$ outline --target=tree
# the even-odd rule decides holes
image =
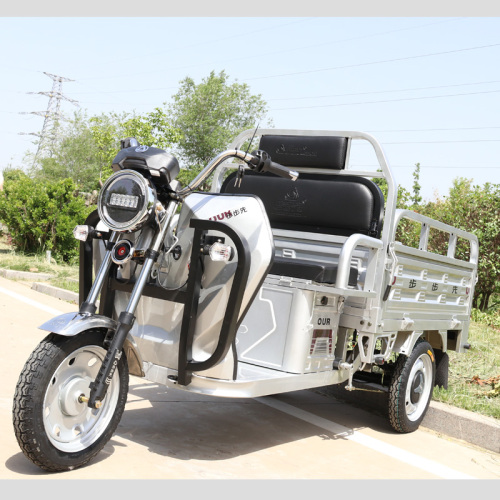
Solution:
[[[30,171],[30,175],[36,179],[54,181],[67,178],[72,179],[77,188],[85,192],[90,192],[99,187],[99,160],[86,116],[81,113],[76,113],[72,119],[65,122],[65,126],[59,132],[60,137],[51,157],[42,158]]]
[[[112,114],[96,116],[90,119],[90,130],[97,149],[100,167],[99,172],[99,179],[102,183],[112,173],[111,164],[120,147],[120,140],[129,137],[135,137],[140,144],[165,149],[169,149],[180,140],[180,132],[173,127],[164,110],[157,107],[152,111],[142,115]]]
[[[120,148],[120,140],[127,137],[135,137],[141,144],[168,149],[179,139],[179,133],[171,126],[164,110],[157,108],[151,112],[143,114],[103,114],[89,118],[84,114],[77,112],[71,120],[67,120],[66,125],[60,132],[60,138],[52,156],[41,160],[40,167],[30,170],[30,175],[38,179],[44,179],[53,181],[65,178],[71,178],[79,190],[89,192],[98,189],[112,172],[111,163]]]
[[[422,201],[422,198],[420,194],[421,188],[421,186],[419,182],[420,174],[420,163],[416,163],[415,165],[415,169],[413,173],[414,182],[413,185],[412,203],[415,208],[419,206]]]
[[[229,145],[232,139],[242,131],[254,127],[263,120],[267,112],[266,104],[260,95],[252,95],[247,84],[230,83],[228,75],[222,70],[218,75],[213,71],[197,85],[192,78],[188,77],[180,82],[180,89],[173,97],[173,101],[168,108],[173,124],[181,133],[179,144],[179,155],[187,163],[187,167],[195,173]]]

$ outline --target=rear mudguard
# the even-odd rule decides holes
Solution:
[[[42,330],[64,336],[74,336],[90,329],[99,329],[116,331],[118,322],[106,316],[84,313],[72,312],[57,316],[46,322],[39,327]],[[142,368],[142,361],[133,337],[128,333],[123,349],[127,359],[130,374],[141,377],[145,377]]]

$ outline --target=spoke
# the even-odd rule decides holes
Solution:
[[[411,401],[407,401],[406,404],[406,411],[407,415],[411,415],[412,414],[416,411],[417,407],[417,406],[411,403]]]

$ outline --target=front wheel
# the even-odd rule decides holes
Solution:
[[[415,431],[420,425],[430,404],[436,371],[434,354],[431,346],[427,341],[418,340],[410,356],[401,355],[397,358],[394,372],[389,389],[389,418],[391,425],[397,432],[406,433]]]
[[[46,337],[32,353],[21,373],[14,397],[13,420],[15,435],[24,454],[36,465],[47,471],[66,471],[84,465],[102,449],[115,431],[124,410],[128,389],[128,368],[125,357],[122,356],[99,409],[89,408],[84,399],[89,397],[90,391],[89,385],[96,377],[106,353],[103,343],[104,335],[100,330],[89,330],[72,337],[63,337],[53,334]]]

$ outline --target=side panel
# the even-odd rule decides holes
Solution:
[[[319,294],[313,291],[273,285],[271,280],[267,280],[243,320],[237,335],[238,360],[258,366],[275,369],[283,372],[301,374],[322,371],[331,371],[335,355],[335,348],[341,305],[338,295]]]
[[[166,289],[182,289],[187,280],[190,264],[191,244],[194,232],[189,226],[190,219],[216,220],[228,225],[246,240],[251,256],[249,277],[245,289],[240,315],[245,312],[266,274],[273,257],[274,248],[269,223],[261,202],[258,198],[249,196],[215,195],[196,193],[187,197],[180,214],[175,236],[179,240],[175,243],[182,249],[177,261],[171,253],[163,263],[159,273],[159,280]],[[159,365],[174,369],[178,369],[179,339],[184,305],[143,296],[140,301],[136,314],[137,319],[131,332],[138,345],[144,360]],[[214,262],[206,255],[203,259],[203,277],[192,352],[193,361],[203,361],[209,358],[217,344],[237,263],[237,256],[228,263]],[[233,377],[234,361],[230,350],[223,363],[201,373],[207,376],[229,379]],[[117,293],[116,305],[118,310],[126,305],[128,293]],[[233,246],[233,242],[223,233],[210,231],[207,236],[223,239],[225,243]]]
[[[461,332],[461,339],[456,346],[451,347],[460,352],[467,339],[475,280],[475,264],[438,255],[397,244],[395,248],[397,263],[392,280],[392,287],[387,299],[383,304],[382,312],[384,329],[394,331],[457,330]]]

